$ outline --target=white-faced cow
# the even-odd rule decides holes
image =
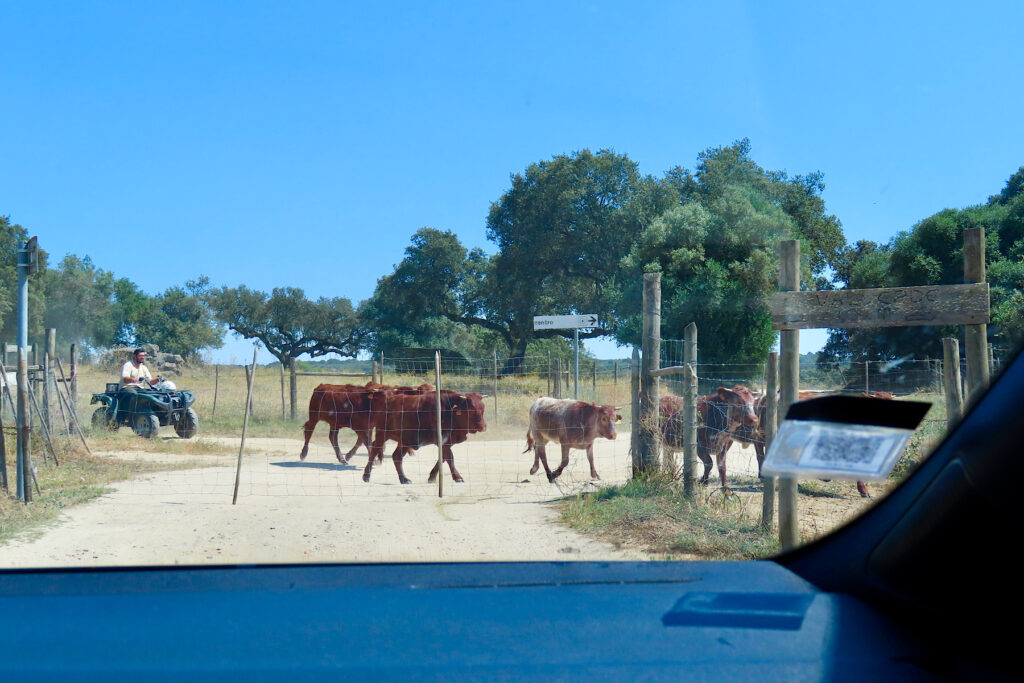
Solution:
[[[543,464],[549,482],[553,482],[568,465],[570,448],[586,449],[592,479],[600,479],[594,465],[593,441],[598,437],[614,440],[617,435],[613,424],[622,418],[616,414],[616,406],[602,405],[569,399],[543,397],[535,400],[530,409],[530,422],[527,434],[527,448],[525,453],[535,449],[535,460],[529,474],[534,475]],[[561,444],[562,457],[560,465],[553,471],[548,466],[545,445],[549,440]]]

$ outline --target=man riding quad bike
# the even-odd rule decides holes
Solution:
[[[132,359],[125,363],[122,370],[120,383],[107,383],[105,392],[92,395],[91,403],[103,403],[92,415],[93,427],[115,430],[121,425],[130,426],[136,433],[145,438],[152,438],[157,435],[160,426],[173,425],[180,438],[192,438],[198,430],[198,417],[191,407],[195,399],[191,392],[177,390],[175,386],[161,377],[153,379],[144,363],[146,355],[144,349],[135,349]]]

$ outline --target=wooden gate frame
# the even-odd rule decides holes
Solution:
[[[965,326],[965,353],[967,360],[968,400],[975,400],[990,381],[987,345],[987,326],[990,308],[989,287],[985,280],[985,235],[983,227],[965,229],[963,235],[964,284],[810,292],[799,292],[800,249],[798,240],[783,241],[780,246],[780,291],[771,297],[772,328],[780,331],[780,373],[781,397],[778,414],[780,418],[797,399],[799,388],[799,329],[815,328],[886,327],[961,324]],[[779,478],[779,534],[783,551],[793,548],[799,543],[796,478]]]

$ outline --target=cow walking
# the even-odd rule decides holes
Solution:
[[[759,422],[755,409],[755,395],[747,386],[736,385],[731,388],[719,387],[716,393],[698,397],[697,404],[698,421],[697,438],[697,454],[704,467],[700,482],[703,486],[708,484],[713,463],[717,466],[723,490],[728,493],[726,462],[726,455],[734,434],[742,428],[753,429]],[[672,451],[681,450],[684,444],[683,419],[683,400],[676,396],[662,396],[659,401],[663,439],[666,449]]]
[[[600,479],[594,464],[593,451],[593,441],[598,437],[614,440],[617,435],[613,424],[622,418],[616,414],[616,407],[609,405],[602,405],[569,399],[543,397],[535,400],[530,409],[530,422],[527,434],[527,448],[524,453],[535,450],[535,460],[529,474],[536,474],[541,464],[544,468],[549,482],[553,482],[568,465],[570,448],[585,449],[590,467],[590,474],[593,479]],[[561,444],[562,457],[560,465],[553,471],[548,466],[545,445],[549,440]]]
[[[402,463],[404,456],[424,445],[437,444],[437,415],[436,396],[428,393],[412,394],[400,394],[372,389],[369,393],[375,431],[363,477],[364,482],[369,482],[375,457],[381,460],[386,440],[396,441],[397,445],[392,457],[399,480],[404,485],[412,482],[404,473]],[[462,394],[442,389],[441,394],[442,460],[447,463],[454,481],[462,483],[463,479],[456,469],[451,446],[465,441],[469,434],[486,431],[483,399],[478,393]],[[436,462],[427,480],[433,483],[438,473],[438,465]]]

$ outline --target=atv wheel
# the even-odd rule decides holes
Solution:
[[[102,430],[117,431],[117,425],[111,417],[106,407],[100,407],[95,410],[92,416],[91,421],[92,427],[96,430]]]
[[[157,437],[159,430],[159,420],[157,416],[152,414],[140,414],[135,417],[132,427],[136,434],[147,439]]]
[[[180,421],[173,426],[179,437],[183,439],[189,439],[195,436],[198,430],[198,417],[194,409],[188,408],[185,412]]]

